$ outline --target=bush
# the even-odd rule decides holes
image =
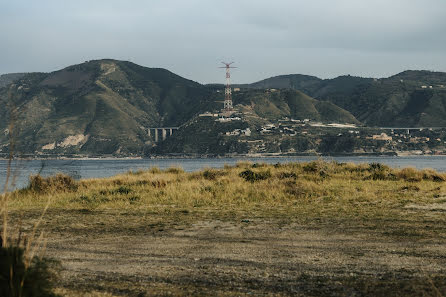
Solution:
[[[152,167],[151,169],[150,167],[149,173],[156,174],[161,173],[161,170],[157,167]]]
[[[305,172],[310,173],[314,173],[318,171],[319,170],[319,166],[318,162],[314,161],[309,163],[308,163],[303,166],[304,173]]]
[[[371,172],[381,172],[388,171],[389,169],[389,167],[383,164],[379,163],[370,163],[369,165],[369,169],[367,169]]]
[[[425,180],[430,180],[436,182],[445,182],[446,180],[446,175],[437,172],[432,169],[426,169],[422,171],[424,181]]]
[[[166,181],[161,179],[159,179],[151,181],[151,183],[152,187],[157,188],[163,188],[167,186],[167,182]]]
[[[253,165],[252,162],[248,161],[239,161],[237,162],[235,167],[238,168],[248,168],[252,166]]]
[[[398,179],[396,175],[391,172],[389,167],[380,163],[370,163],[368,169],[366,169],[370,172],[370,176],[369,176],[364,179],[381,180],[390,180],[394,181]]]
[[[122,186],[118,188],[112,191],[111,190],[111,194],[128,194],[133,191],[132,190],[130,187],[126,186]]]
[[[423,176],[423,175],[419,170],[418,172],[415,168],[409,167],[410,168],[405,168],[399,171],[397,174],[398,177],[407,181],[412,182],[418,182],[422,180]]]
[[[247,181],[252,182],[252,183],[257,181],[269,179],[267,178],[271,177],[271,175],[270,171],[256,172],[253,171],[248,169],[240,173],[239,176],[243,178]]]
[[[280,172],[278,176],[280,180],[281,179],[285,179],[290,178],[296,179],[297,178],[297,174],[294,172],[281,172],[281,174]]]
[[[169,168],[164,172],[176,174],[184,173],[184,170],[182,168],[172,167],[170,168]]]
[[[202,173],[202,175],[205,179],[209,180],[213,180],[217,179],[217,177],[226,175],[226,172],[225,172],[221,170],[210,169],[205,169]]]
[[[77,191],[78,187],[78,183],[70,176],[60,173],[56,175],[48,177],[43,177],[39,175],[30,176],[28,189],[35,192],[43,193],[47,193],[51,191]]]
[[[217,175],[216,171],[211,169],[208,169],[203,171],[203,177],[208,180],[215,180],[217,176]]]
[[[53,297],[57,295],[52,292],[54,282],[57,277],[58,266],[56,262],[46,259],[34,258],[30,266],[26,268],[25,263],[24,252],[22,248],[16,247],[0,247],[0,296],[11,297]]]
[[[145,171],[141,169],[139,169],[136,171],[130,170],[126,173],[129,175],[133,175],[137,176],[141,175],[145,173]]]

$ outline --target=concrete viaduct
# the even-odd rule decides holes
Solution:
[[[410,134],[411,131],[415,131],[430,130],[440,130],[445,128],[443,127],[381,127],[378,129],[387,130],[391,130],[392,132],[396,130],[402,130],[406,132],[406,134]]]
[[[178,127],[158,127],[154,128],[148,128],[148,135],[151,136],[152,136],[152,132],[154,137],[155,142],[159,142],[160,141],[160,137],[159,137],[161,134],[161,141],[164,141],[167,137],[172,135],[174,130],[178,130],[180,128]]]

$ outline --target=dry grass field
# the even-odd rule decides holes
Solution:
[[[146,171],[130,172],[110,178],[75,181],[61,175],[49,178],[32,177],[29,188],[9,194],[10,234],[29,233],[45,207],[49,205],[38,228],[45,231],[46,245],[45,255],[60,261],[62,269],[56,292],[64,296],[354,296],[446,296],[446,175],[429,170],[392,169],[380,164],[347,164],[317,161],[316,162],[269,165],[242,163],[219,170],[211,169],[190,173],[174,168],[163,171],[156,168]]]

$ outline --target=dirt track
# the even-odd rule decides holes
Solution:
[[[251,219],[214,220],[202,219],[183,221],[178,217],[168,223],[125,214],[105,213],[74,213],[69,216],[61,214],[50,214],[48,225],[68,217],[64,229],[54,228],[49,236],[47,254],[62,261],[63,277],[60,286],[77,291],[97,291],[129,296],[174,295],[286,295],[321,296],[419,296],[421,291],[425,296],[442,296],[446,291],[446,249],[444,238],[428,239],[406,236],[400,238],[384,234],[369,226],[350,222],[322,222],[318,224],[303,225],[294,223],[286,224],[281,220]],[[113,220],[114,226],[104,225],[102,221]]]

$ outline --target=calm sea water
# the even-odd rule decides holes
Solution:
[[[164,169],[171,167],[180,167],[189,172],[199,170],[205,168],[221,168],[226,164],[233,165],[240,161],[262,162],[271,164],[293,162],[306,162],[315,160],[319,157],[269,157],[265,158],[229,158],[207,159],[139,159],[135,160],[121,159],[76,160],[47,160],[13,161],[12,171],[15,176],[15,184],[12,188],[22,188],[27,185],[29,176],[38,173],[47,176],[61,172],[72,176],[77,179],[108,177],[131,170],[146,169],[153,167],[158,167]],[[438,171],[446,172],[446,156],[413,156],[409,157],[324,157],[325,160],[335,160],[339,162],[370,163],[377,162],[400,168],[407,167],[415,167],[419,169],[428,168],[432,168]],[[0,184],[2,193],[6,177],[7,161],[0,159]]]

